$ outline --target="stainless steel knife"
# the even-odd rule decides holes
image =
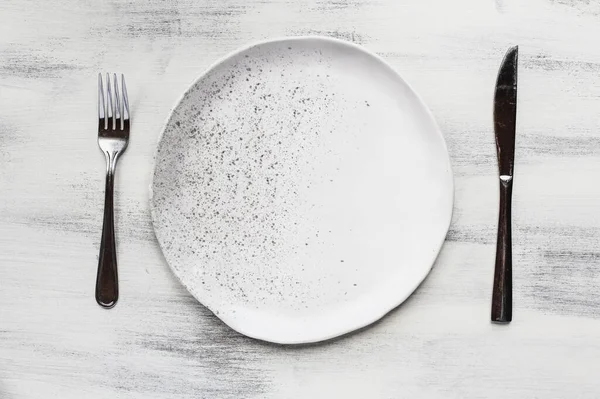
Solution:
[[[500,202],[496,257],[492,300],[491,321],[501,323],[509,323],[512,319],[512,249],[511,226],[511,204],[513,181],[515,141],[517,99],[518,45],[508,50],[502,62],[497,78],[494,102],[494,125],[499,169],[500,191]]]

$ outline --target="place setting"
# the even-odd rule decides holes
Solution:
[[[235,331],[253,338],[280,344],[304,344],[328,340],[368,326],[400,306],[427,277],[442,248],[451,223],[454,203],[454,182],[451,161],[444,137],[431,111],[407,81],[381,57],[362,46],[339,39],[317,36],[277,38],[250,44],[215,62],[185,91],[166,119],[156,149],[148,199],[154,233],[169,268],[194,298]],[[491,322],[508,323],[512,320],[512,265],[511,206],[516,130],[518,47],[510,47],[500,65],[494,95],[490,100],[490,136],[495,134],[499,174],[499,216],[495,267],[490,264]],[[104,214],[95,291],[96,302],[107,310],[118,304],[119,290],[118,261],[119,234],[114,225],[114,187],[118,159],[124,155],[130,136],[135,136],[136,111],[130,107],[125,76],[110,73],[98,75],[98,143],[107,160]]]
[[[0,399],[58,398],[373,399],[413,398],[524,399],[597,398],[600,384],[593,372],[600,356],[597,286],[600,280],[600,186],[593,183],[600,172],[600,50],[591,39],[600,31],[594,2],[479,0],[457,2],[405,0],[182,1],[38,2],[11,0],[1,5],[0,68]],[[56,115],[63,115],[61,123],[48,122]]]

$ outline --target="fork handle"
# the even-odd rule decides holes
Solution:
[[[105,195],[104,217],[97,275],[95,294],[96,300],[99,305],[105,308],[112,308],[116,303],[119,295],[117,266],[116,245],[114,230],[114,213],[113,206],[114,178],[118,153],[106,152],[107,168]]]
[[[511,176],[500,176],[500,203],[496,258],[493,288],[491,321],[501,323],[509,323],[512,319],[512,249],[511,226],[511,205],[513,180]]]

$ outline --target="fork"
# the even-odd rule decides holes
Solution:
[[[104,217],[97,275],[95,295],[97,303],[104,308],[111,308],[116,304],[119,294],[117,265],[116,246],[114,230],[114,216],[113,203],[114,181],[117,160],[127,147],[129,138],[130,124],[128,99],[124,76],[121,74],[122,102],[120,98],[116,73],[113,78],[114,90],[114,96],[111,90],[111,83],[110,74],[106,73],[106,103],[101,73],[98,77],[98,111],[99,115],[98,142],[100,148],[105,155],[107,161],[105,195]]]

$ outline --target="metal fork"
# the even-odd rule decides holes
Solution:
[[[104,308],[112,308],[117,302],[119,293],[116,248],[114,225],[113,197],[115,170],[118,158],[125,150],[128,143],[130,127],[129,107],[124,75],[121,75],[122,101],[120,99],[116,73],[113,80],[114,94],[112,93],[110,76],[107,72],[106,79],[106,103],[101,73],[98,77],[98,110],[99,116],[98,139],[99,147],[105,154],[107,163],[106,178],[104,216],[95,294],[97,303]]]

